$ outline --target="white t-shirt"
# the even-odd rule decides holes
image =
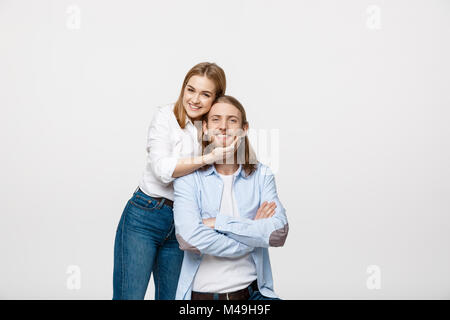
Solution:
[[[194,157],[201,154],[201,146],[197,138],[198,131],[190,119],[186,117],[186,125],[184,129],[180,127],[173,112],[174,104],[159,107],[153,118],[148,130],[147,151],[147,163],[141,180],[139,184],[140,189],[149,196],[158,197],[164,197],[173,201],[174,200],[173,179],[172,175],[179,158],[190,157]]]
[[[192,290],[198,292],[223,293],[236,291],[244,288],[248,286],[257,278],[256,267],[250,252],[243,256],[234,258],[224,257],[218,257],[205,254],[202,259],[201,263],[195,276]],[[231,175],[224,175],[220,174],[224,184],[220,208],[220,213],[231,216],[239,217],[239,214],[234,196],[233,185],[236,173]]]

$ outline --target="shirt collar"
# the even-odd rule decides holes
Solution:
[[[191,124],[192,126],[193,124],[191,120],[188,116],[186,116],[185,125]]]
[[[212,174],[219,176],[219,174],[216,169],[214,165],[212,164],[213,165],[209,165],[209,167],[204,170],[201,170],[202,173],[206,176],[208,176]],[[248,178],[247,177],[245,173],[245,170],[242,169],[242,165],[240,164],[237,170],[233,175],[238,176],[240,176],[244,178]]]

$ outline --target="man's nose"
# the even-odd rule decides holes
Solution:
[[[226,120],[222,120],[219,125],[220,130],[225,134],[227,132],[225,132],[227,129],[227,124]]]

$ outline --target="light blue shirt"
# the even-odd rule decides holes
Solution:
[[[235,196],[240,217],[236,217],[220,214],[220,206],[223,188],[223,182],[213,165],[204,170],[199,170],[174,180],[174,205],[173,209],[177,239],[180,245],[180,249],[184,250],[184,257],[176,294],[176,300],[190,300],[193,281],[204,254],[222,257],[238,257],[250,252],[256,266],[258,287],[262,295],[269,297],[277,297],[273,288],[273,281],[268,250],[268,246],[283,246],[287,236],[289,228],[284,208],[278,198],[274,176],[268,166],[258,163],[256,171],[247,177],[240,164],[233,186]],[[264,201],[275,202],[277,206],[274,215],[270,218],[253,220],[259,208]],[[202,223],[202,219],[216,217],[215,229],[208,227]]]

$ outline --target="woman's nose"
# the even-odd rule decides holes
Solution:
[[[199,94],[194,94],[192,97],[192,102],[194,103],[198,103],[199,101]]]

